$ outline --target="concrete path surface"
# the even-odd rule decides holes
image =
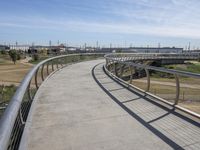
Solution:
[[[71,65],[55,73],[42,84],[36,95],[29,114],[27,123],[21,140],[20,150],[107,150],[144,150],[184,149],[200,149],[200,129],[198,124],[176,113],[149,100],[142,96],[132,92],[109,78],[103,71],[101,62],[105,60],[94,60]]]

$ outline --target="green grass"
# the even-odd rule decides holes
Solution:
[[[3,64],[9,61],[10,61],[10,59],[9,55],[5,54],[0,54],[0,64]]]
[[[169,69],[173,69],[177,70],[186,71],[194,73],[200,73],[200,62],[186,62],[185,64],[171,65],[165,65],[164,67]]]
[[[2,107],[2,108],[6,106],[6,103],[7,105],[14,94],[17,88],[15,85],[5,86],[4,89],[2,85],[0,85],[0,107]],[[0,117],[2,115],[5,109],[0,109]]]
[[[6,86],[5,85],[3,89],[3,85],[0,85],[0,103],[4,103],[2,102],[8,103],[14,94],[17,88],[15,85]]]
[[[181,87],[180,90],[179,105],[180,105],[190,110],[191,110],[200,114],[200,96],[199,89],[194,89]],[[156,84],[152,83],[150,87],[150,91],[149,92],[173,103],[175,99],[176,95],[176,87],[169,86]],[[132,84],[144,90],[146,90],[146,83],[137,82],[137,80],[133,80]]]
[[[166,65],[161,66],[167,69],[171,69],[183,71],[195,73],[200,73],[200,62],[192,61],[191,62],[187,62],[183,64],[180,64]],[[159,79],[160,78],[174,79],[174,75],[172,74],[165,73],[156,71],[152,71],[151,73],[151,77]],[[180,79],[187,80],[188,77],[181,76]]]
[[[76,56],[70,56],[65,58],[64,61],[66,63],[77,62],[90,60],[100,58],[98,55],[93,55],[89,56],[85,55],[80,56],[78,55]],[[31,60],[30,59],[29,63],[36,64],[48,58],[49,58],[54,56],[43,56],[39,55],[39,59],[37,61]]]
[[[50,57],[48,56],[39,56],[39,59],[35,61],[34,59],[33,61],[33,59],[29,61],[29,63],[36,64],[37,64],[42,61]]]
[[[6,62],[3,58],[0,58],[0,64],[2,64]]]

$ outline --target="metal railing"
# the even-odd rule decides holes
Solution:
[[[200,58],[200,53],[179,53],[181,54],[173,53],[113,53],[115,54],[110,54],[105,57],[110,58],[117,60],[121,60],[122,59],[127,61],[128,60],[152,60],[169,59],[177,59],[182,60],[180,59],[187,60],[196,60]]]
[[[20,145],[20,140],[23,132],[31,105],[31,104],[34,99],[35,94],[43,81],[52,73],[61,68],[65,67],[67,64],[80,61],[91,59],[93,59],[104,56],[104,54],[98,53],[89,54],[85,53],[86,54],[75,54],[59,56],[47,59],[34,66],[25,77],[18,88],[2,116],[0,122],[0,149],[3,150],[7,150],[18,149],[19,143]],[[39,80],[41,80],[41,83],[39,83]],[[35,88],[32,87],[35,86]]]
[[[199,59],[199,54],[190,54],[192,55],[186,54],[153,54],[149,56],[149,54],[139,54],[125,54],[121,53],[123,54],[108,54],[104,56],[106,60],[106,63],[105,68],[107,72],[108,73],[114,77],[127,84],[130,86],[133,86],[132,84],[133,80],[133,69],[142,69],[145,71],[147,82],[146,86],[146,90],[143,90],[134,86],[135,88],[136,88],[140,91],[144,92],[149,95],[153,97],[163,101],[168,104],[173,105],[178,108],[196,117],[200,118],[200,114],[199,114],[178,106],[180,94],[180,83],[179,78],[180,76],[187,77],[196,78],[200,79],[200,74],[182,71],[170,69],[168,69],[160,67],[151,66],[140,63],[135,63],[138,62],[134,60],[142,60],[140,59],[146,60],[150,58],[153,59],[172,59],[170,58],[177,59],[179,58],[184,59]],[[174,75],[175,80],[176,92],[176,96],[173,103],[167,101],[150,93],[151,78],[150,77],[150,71],[154,71],[161,72]],[[125,82],[122,79],[124,71],[125,68],[129,70],[130,74],[129,81],[129,83]]]

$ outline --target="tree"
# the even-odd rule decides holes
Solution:
[[[47,53],[47,50],[45,49],[43,49],[38,52],[42,55],[45,55],[46,57]]]
[[[17,60],[20,60],[21,58],[21,57],[20,53],[17,53]]]
[[[116,50],[116,53],[122,53],[122,51],[123,50],[120,49]]]
[[[32,58],[34,61],[38,61],[39,59],[39,55],[38,54],[34,54],[33,53]]]
[[[16,50],[10,50],[9,53],[9,55],[14,64],[16,64],[17,58],[17,54]]]
[[[6,51],[4,50],[0,50],[2,55],[5,55],[6,53]]]

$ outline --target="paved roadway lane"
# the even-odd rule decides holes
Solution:
[[[96,60],[94,61],[89,61],[71,65],[57,72],[44,82],[40,88],[34,100],[25,130],[22,139],[20,149],[25,150],[99,150],[103,149],[108,150],[128,150],[171,149],[200,149],[200,131],[198,124],[194,125],[167,110],[160,107],[149,101],[145,100],[140,96],[129,91],[105,75],[102,69],[102,64],[97,65],[104,60]]]

